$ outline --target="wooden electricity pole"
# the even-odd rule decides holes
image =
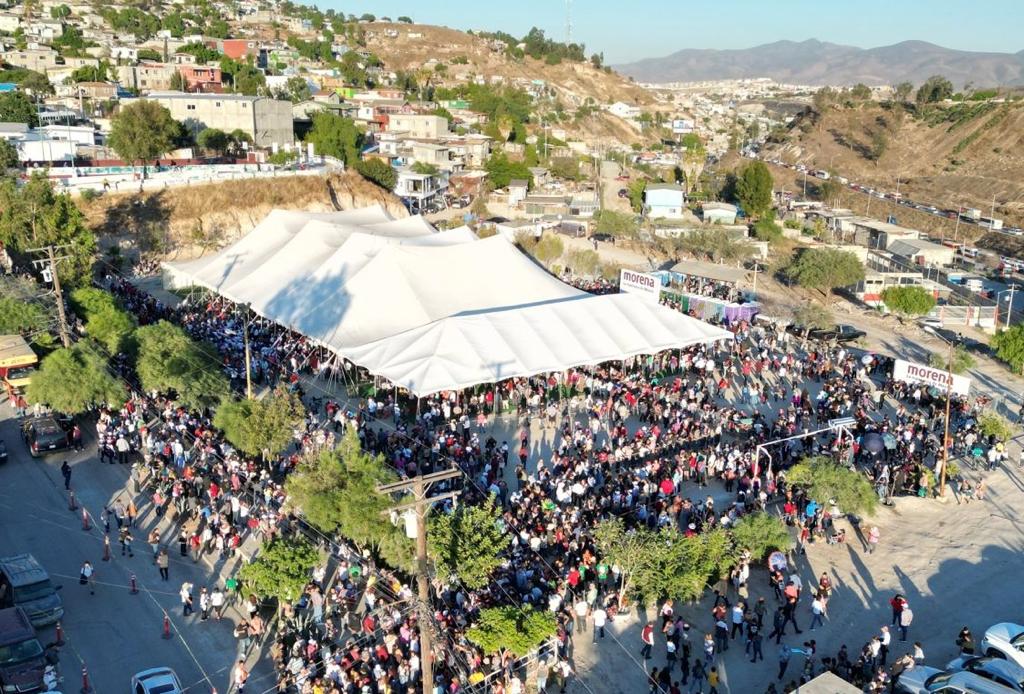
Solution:
[[[56,246],[51,245],[43,247],[25,250],[29,253],[46,253],[46,258],[32,261],[34,266],[43,268],[44,279],[47,271],[50,273],[54,289],[58,315],[60,336],[63,345],[66,349],[71,346],[70,334],[68,328],[61,286],[57,269],[57,265],[61,260],[70,259],[71,256],[55,256],[56,251],[71,247],[67,245]]]
[[[426,519],[430,506],[436,502],[456,497],[460,492],[452,491],[432,496],[427,495],[432,484],[463,475],[461,470],[455,468],[380,486],[376,490],[384,495],[401,492],[412,493],[414,500],[394,507],[388,510],[388,514],[411,510],[416,513],[416,567],[418,590],[418,605],[421,661],[421,682],[423,694],[431,694],[433,690],[433,636],[432,629],[433,617],[429,589],[429,569],[427,555]]]

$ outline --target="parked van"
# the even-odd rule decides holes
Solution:
[[[38,357],[29,345],[21,335],[2,335],[0,339],[0,376],[9,392],[17,390],[23,391],[30,382],[38,363]]]
[[[23,609],[34,627],[45,626],[56,622],[61,619],[64,613],[62,602],[46,571],[30,553],[0,558],[0,608],[16,606]]]
[[[46,666],[45,651],[35,635],[35,630],[24,611],[19,606],[0,610],[0,685],[4,694],[24,694],[44,689],[43,678]]]

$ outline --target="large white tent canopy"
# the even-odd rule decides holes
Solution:
[[[305,335],[339,355],[419,395],[637,355],[731,338],[732,334],[632,294],[592,296],[555,279],[501,236],[480,240],[466,227],[439,233],[419,216],[393,221],[381,207],[337,213],[272,212],[252,232],[219,253],[189,263],[165,263],[165,281],[172,287],[201,286],[249,307],[258,314]]]

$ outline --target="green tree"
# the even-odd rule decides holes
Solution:
[[[997,357],[1008,364],[1014,372],[1021,372],[1024,367],[1024,325],[1020,323],[1007,329],[998,331],[990,340],[990,345],[995,351]]]
[[[635,593],[646,600],[663,599],[670,597],[693,601],[698,600],[704,593],[709,583],[720,575],[733,560],[732,540],[727,531],[720,528],[688,537],[680,533],[674,528],[664,528],[660,531],[649,533],[654,537],[649,543],[648,551],[635,576]]]
[[[56,325],[57,317],[55,307],[51,301],[41,296],[41,290],[38,284],[31,278],[12,275],[0,275],[0,334],[19,334],[32,344],[40,347],[49,348],[55,343],[52,332]]]
[[[230,391],[228,379],[221,371],[219,362],[212,347],[195,341],[180,328],[162,319],[158,323],[138,328],[134,337],[137,344],[136,372],[145,391],[176,392],[179,402],[188,408],[200,410],[212,407],[227,397]]]
[[[645,529],[627,529],[622,518],[613,518],[598,522],[593,534],[602,559],[610,564],[619,566],[622,578],[622,593],[631,598],[635,596],[633,581],[652,553],[656,538],[655,534]]]
[[[894,86],[894,94],[895,98],[898,103],[906,103],[915,86],[912,83],[904,81]]]
[[[882,157],[888,149],[889,143],[889,137],[885,130],[878,128],[872,132],[872,138],[870,152],[870,158],[877,163]]]
[[[416,161],[411,168],[414,173],[425,175],[435,175],[440,171],[436,165],[420,161]]]
[[[994,411],[990,410],[985,410],[978,418],[978,427],[983,436],[988,437],[994,437],[999,441],[1004,442],[1010,439],[1014,435],[1015,429],[1006,418]]]
[[[785,270],[786,276],[802,287],[817,289],[826,294],[835,288],[853,285],[864,278],[864,268],[857,256],[850,252],[828,248],[810,248],[802,251],[793,262]]]
[[[494,188],[498,189],[507,187],[512,180],[517,179],[526,180],[532,188],[532,175],[525,163],[512,161],[502,152],[498,152],[491,155],[485,163],[485,167],[490,181]]]
[[[460,504],[454,512],[432,515],[428,533],[429,550],[441,577],[456,576],[460,582],[470,589],[480,589],[486,586],[493,571],[503,563],[502,552],[509,546],[510,538],[504,528],[500,510],[491,498],[480,507]]]
[[[644,201],[644,197],[647,185],[647,180],[638,178],[631,181],[627,187],[627,197],[630,203],[631,209],[638,214],[643,211]]]
[[[397,173],[388,163],[378,158],[370,158],[372,159],[363,160],[356,162],[355,168],[363,177],[388,191],[393,191],[397,183]]]
[[[530,605],[485,608],[480,611],[479,620],[466,632],[466,637],[487,654],[495,654],[505,650],[519,657],[527,655],[554,635],[557,629],[557,622],[554,614],[546,610],[542,611],[534,610]]]
[[[935,75],[927,79],[918,90],[916,96],[916,100],[919,105],[929,104],[945,100],[952,96],[954,91],[952,83],[946,78],[940,75]]]
[[[595,232],[610,235],[617,238],[636,238],[639,232],[638,223],[633,215],[616,212],[612,210],[604,209],[595,215]]]
[[[806,332],[812,329],[826,329],[835,325],[835,319],[831,311],[825,306],[813,301],[809,301],[793,311],[794,323],[804,328],[806,337]]]
[[[120,157],[132,164],[142,163],[144,180],[146,162],[157,160],[172,148],[178,128],[168,109],[156,102],[142,99],[121,108],[112,120],[109,144]]]
[[[31,127],[36,127],[38,123],[38,110],[25,93],[18,91],[0,92],[0,122],[26,123]]]
[[[564,251],[564,245],[560,237],[556,234],[544,234],[533,250],[533,255],[541,262],[545,264],[549,264],[560,257]]]
[[[849,92],[850,97],[858,101],[866,101],[871,99],[872,93],[871,88],[862,83],[858,83],[851,88]]]
[[[579,181],[581,177],[579,162],[575,157],[556,157],[550,163],[549,170],[552,175],[563,180],[575,181]]]
[[[885,288],[881,295],[882,301],[889,310],[903,316],[917,316],[924,315],[930,312],[936,304],[936,300],[932,293],[919,286],[909,285]]]
[[[116,307],[112,307],[89,316],[85,326],[87,334],[105,348],[112,355],[116,355],[127,350],[132,335],[137,326],[135,319],[128,313]]]
[[[956,345],[953,349],[952,360],[950,360],[948,351],[944,350],[939,353],[931,353],[929,357],[929,363],[933,368],[945,370],[949,371],[954,374],[961,374],[977,365],[976,361],[972,354],[965,349],[962,345]]]
[[[833,503],[844,513],[858,515],[862,513],[873,514],[878,501],[878,497],[867,478],[859,471],[838,464],[828,456],[807,457],[789,470],[786,476],[789,484],[805,489],[809,497],[822,504]]]
[[[22,75],[18,80],[20,89],[30,94],[33,98],[37,99],[40,97],[54,94],[54,89],[53,85],[47,77],[41,73],[30,70],[24,70]]]
[[[413,21],[410,17],[406,16],[400,16],[397,18],[397,22],[402,23],[406,23],[410,24],[414,22]]]
[[[258,95],[261,93],[266,93],[266,79],[264,73],[252,65],[248,64],[241,64],[230,74],[233,92],[246,95]]]
[[[312,95],[308,81],[304,77],[296,76],[288,79],[286,83],[285,92],[285,98],[290,100],[294,103],[299,103],[311,99]]]
[[[839,182],[835,176],[830,176],[830,178],[820,182],[817,186],[817,195],[819,199],[827,204],[833,204],[840,196],[843,191],[843,187]]]
[[[70,415],[76,415],[107,404],[119,407],[125,401],[126,391],[123,385],[110,374],[106,360],[93,348],[83,342],[71,347],[58,349],[43,359],[40,368],[29,384],[27,394],[29,402],[47,405],[56,411]]]
[[[334,157],[340,160],[349,166],[354,166],[359,160],[364,135],[356,126],[353,120],[325,112],[318,112],[312,116],[312,126],[305,140],[314,144],[315,149],[318,154]]]
[[[773,181],[771,174],[765,164],[759,161],[749,163],[738,172],[736,183],[736,194],[737,200],[748,216],[758,217],[768,212],[772,203]]]
[[[170,76],[169,85],[170,90],[184,92],[188,90],[188,85],[184,76],[180,71],[176,71]]]
[[[96,65],[85,65],[73,71],[70,76],[70,80],[74,83],[89,82],[108,81],[109,77],[110,64],[106,61],[101,61]]]
[[[574,274],[581,276],[595,276],[600,266],[600,257],[597,252],[589,249],[570,248],[566,254],[566,266],[571,269]]]
[[[762,559],[770,552],[776,550],[788,551],[793,543],[793,539],[784,521],[778,516],[763,512],[758,512],[744,516],[731,527],[730,531],[736,548],[749,550],[753,559],[758,560]]]
[[[5,172],[19,166],[20,161],[17,149],[7,140],[0,140],[0,168]]]
[[[228,149],[231,143],[231,139],[229,135],[220,129],[214,128],[206,128],[198,133],[196,140],[197,145],[204,150],[214,152],[220,155],[224,155]]]
[[[325,533],[339,533],[361,547],[373,550],[393,567],[407,569],[414,564],[413,544],[405,535],[404,531],[392,523],[386,513],[394,504],[393,500],[377,491],[378,486],[397,481],[397,476],[381,459],[362,450],[361,443],[353,428],[348,428],[337,449],[321,451],[319,455],[306,457],[286,480],[286,490],[290,502],[313,525]]]
[[[262,399],[224,400],[217,409],[214,419],[214,425],[223,431],[228,441],[242,451],[252,455],[262,454],[266,457],[279,453],[286,448],[293,439],[294,434],[304,421],[305,409],[298,395],[283,386],[279,387]]]
[[[280,538],[276,538],[263,546],[255,559],[243,565],[238,575],[246,590],[262,598],[275,598],[283,605],[298,600],[311,577],[311,572],[322,560],[320,553],[312,544]]]
[[[754,235],[758,240],[765,241],[772,243],[778,242],[783,236],[783,230],[776,222],[773,214],[768,214],[754,223],[753,228]]]
[[[24,255],[27,250],[51,244],[68,246],[63,252],[68,258],[57,265],[60,281],[69,288],[86,284],[91,280],[96,251],[96,240],[79,209],[67,194],[55,194],[51,182],[43,173],[36,172],[20,187],[12,177],[0,181],[0,240],[8,251],[18,256]]]

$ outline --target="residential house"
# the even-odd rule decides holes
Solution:
[[[0,12],[0,31],[8,33],[13,33],[21,26],[23,15],[20,13],[8,12]]]
[[[475,198],[484,192],[487,173],[484,171],[463,171],[449,175],[449,191],[452,195],[460,197],[464,195],[468,195]]]
[[[444,176],[431,174],[419,174],[409,170],[399,170],[396,185],[393,192],[409,205],[410,210],[416,212],[427,209],[436,199],[442,198],[447,189],[447,183]]]
[[[943,266],[952,265],[955,254],[955,248],[920,239],[899,239],[889,243],[886,250],[891,253],[904,259],[910,264],[924,266]]]
[[[112,99],[117,95],[117,85],[113,83],[96,81],[91,82],[81,82],[67,86],[69,95],[78,96],[94,100],[104,101]]]
[[[208,93],[218,93],[223,92],[222,75],[220,66],[202,65],[183,65],[178,69],[185,83],[185,90],[189,92]]]
[[[251,39],[240,38],[236,39],[224,39],[216,42],[214,47],[221,51],[226,56],[235,60],[242,60],[246,58],[251,57],[255,59],[259,57],[261,53],[261,47],[259,41]]]
[[[37,20],[29,23],[24,29],[26,36],[34,37],[47,42],[51,41],[61,36],[63,32],[63,26],[61,22],[57,20]]]
[[[274,145],[291,145],[294,140],[291,102],[264,97],[235,94],[192,94],[180,92],[163,91],[151,93],[142,98],[155,101],[168,108],[173,118],[183,123],[195,134],[206,128],[216,128],[229,132],[238,128],[248,134],[257,147],[270,147]],[[131,103],[135,99],[125,99],[123,103]]]
[[[154,91],[162,91],[170,89],[172,76],[178,72],[178,66],[173,64],[149,62],[143,62],[136,65],[129,65],[117,66],[117,76],[122,86],[143,92]]]
[[[727,203],[710,201],[706,202],[701,205],[701,213],[703,221],[707,224],[726,225],[731,225],[735,224],[738,211],[737,206]]]
[[[615,103],[608,107],[608,112],[620,118],[627,119],[635,119],[640,116],[641,110],[638,106],[625,103],[620,101]]]
[[[124,60],[125,61],[136,62],[138,59],[138,47],[133,45],[114,45],[109,47],[110,58],[116,61]]]
[[[390,115],[387,129],[392,132],[403,132],[412,138],[423,139],[438,139],[448,134],[448,120],[441,116],[418,114],[403,114]]]
[[[527,197],[528,191],[528,181],[524,179],[512,179],[508,186],[509,195],[508,200],[508,207],[515,208]]]
[[[450,149],[453,160],[459,159],[465,167],[483,167],[491,152],[491,137],[475,134],[443,138]]]
[[[864,279],[858,282],[854,290],[855,296],[866,304],[873,307],[885,307],[881,297],[884,290],[892,287],[920,286],[937,299],[948,299],[952,291],[950,287],[926,278],[919,272],[889,272],[867,271]]]
[[[911,240],[920,238],[921,233],[916,230],[865,217],[851,217],[843,221],[841,232],[851,231],[855,244],[869,248],[883,250],[887,249],[890,244],[898,240]],[[844,233],[844,237],[851,235]]]
[[[522,201],[521,206],[526,214],[534,216],[566,216],[570,214],[569,201],[569,197],[562,195],[545,195],[538,194],[534,195],[527,195]]]
[[[58,52],[48,47],[43,48],[16,50],[9,50],[0,55],[0,61],[10,66],[26,68],[45,74],[48,69],[57,67],[59,56]]]
[[[445,145],[426,142],[419,142],[413,141],[409,143],[411,151],[410,163],[419,162],[447,170],[451,168],[451,157],[449,148]]]
[[[644,190],[644,209],[647,216],[653,218],[679,219],[683,217],[685,209],[685,191],[681,186],[674,184],[651,184]]]
[[[600,201],[596,191],[583,191],[572,196],[569,205],[569,214],[576,217],[591,218],[600,208]]]

